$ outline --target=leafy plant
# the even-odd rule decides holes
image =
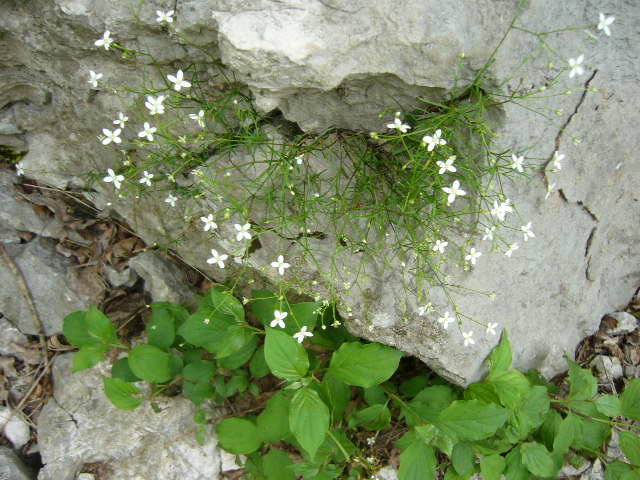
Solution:
[[[436,478],[436,472],[444,470],[446,479],[467,479],[477,472],[487,479],[555,478],[566,461],[597,456],[607,461],[604,448],[612,430],[619,430],[620,447],[627,458],[607,462],[606,480],[640,479],[640,442],[635,425],[624,419],[640,421],[640,379],[631,381],[621,396],[598,394],[597,383],[591,372],[568,360],[568,394],[562,395],[536,372],[522,373],[511,369],[512,351],[506,330],[488,359],[488,377],[461,390],[429,377],[396,378],[402,353],[378,343],[364,343],[351,336],[329,313],[335,311],[328,305],[306,309],[305,303],[288,304],[292,315],[283,326],[271,327],[283,297],[261,290],[245,301],[249,310],[226,289],[214,286],[192,314],[172,302],[154,303],[146,329],[147,343],[130,348],[116,339],[116,330],[107,317],[92,306],[88,312],[76,312],[65,318],[64,331],[68,341],[80,349],[74,359],[74,371],[92,367],[113,347],[125,354],[113,364],[111,377],[104,377],[105,394],[118,409],[133,410],[176,384],[201,409],[196,412],[197,438],[204,442],[209,421],[215,423],[220,446],[235,455],[246,455],[246,478],[271,480],[301,476],[306,479],[362,478],[374,475],[385,459],[376,457],[378,439],[392,431],[400,458],[400,480]],[[250,390],[258,406],[245,416],[207,419],[207,408]],[[310,336],[299,339],[295,332],[308,325]]]

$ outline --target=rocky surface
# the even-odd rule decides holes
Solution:
[[[220,469],[220,455],[214,434],[208,435],[203,446],[196,443],[193,416],[196,408],[190,400],[178,397],[156,399],[160,410],[156,414],[148,402],[134,411],[122,411],[114,407],[104,395],[102,376],[109,375],[110,367],[106,361],[89,370],[71,374],[72,353],[57,357],[53,366],[54,394],[40,414],[38,426],[38,441],[44,467],[38,475],[38,480],[73,480],[88,464],[102,464],[108,478],[123,480],[137,480],[148,477],[153,470],[153,477],[162,480],[217,480]]]
[[[262,110],[278,109],[306,130],[319,130],[330,124],[346,128],[380,130],[387,120],[377,116],[384,109],[410,108],[418,94],[437,100],[450,93],[457,70],[463,79],[484,64],[514,14],[514,2],[457,2],[413,1],[401,9],[382,1],[286,1],[252,0],[245,2],[177,1],[175,26],[203,50],[181,45],[155,22],[155,10],[174,8],[173,2],[147,2],[136,20],[128,1],[108,8],[95,3],[72,0],[12,2],[0,20],[2,36],[0,104],[6,137],[26,144],[25,170],[28,175],[60,187],[83,184],[83,174],[113,166],[110,150],[98,148],[93,139],[126,103],[126,94],[113,95],[110,86],[141,84],[143,71],[92,44],[108,28],[119,42],[151,51],[159,64],[172,71],[191,63],[204,66],[217,58],[249,88]],[[543,167],[557,150],[567,155],[560,172],[533,173],[530,181],[504,186],[518,208],[508,240],[522,242],[518,227],[531,220],[536,236],[509,259],[477,240],[484,255],[472,272],[452,272],[455,284],[496,294],[492,303],[482,296],[463,295],[456,298],[459,310],[479,323],[463,325],[463,330],[473,330],[477,343],[473,349],[463,348],[460,330],[442,331],[433,317],[417,317],[417,303],[398,297],[404,269],[399,265],[382,276],[375,276],[377,265],[369,265],[371,276],[342,298],[353,312],[349,327],[360,336],[393,345],[422,359],[444,376],[463,385],[481,377],[483,361],[498,339],[484,334],[483,323],[496,322],[510,331],[516,368],[537,367],[550,376],[566,368],[561,355],[572,354],[578,341],[595,330],[602,315],[625,306],[640,282],[637,224],[640,219],[636,186],[640,179],[640,163],[633,161],[640,140],[620,118],[632,118],[638,110],[638,65],[635,27],[640,15],[631,2],[575,2],[528,2],[518,23],[538,32],[596,23],[600,11],[616,16],[611,38],[592,28],[544,37],[563,58],[542,55],[521,66],[520,62],[538,50],[539,40],[523,32],[514,32],[501,48],[491,71],[508,91],[539,88],[557,73],[570,95],[549,96],[526,105],[540,109],[546,117],[514,105],[505,106],[499,133],[501,146],[526,154],[529,163]],[[151,197],[137,204],[113,204],[115,211],[130,220],[136,210],[137,222],[131,222],[149,243],[186,234],[188,240],[176,249],[188,261],[214,276],[221,272],[205,264],[210,245],[178,216],[167,215],[161,196]],[[294,259],[298,248],[266,235],[248,263],[259,269],[284,250]],[[569,80],[565,60],[585,53],[585,74]],[[105,89],[94,90],[85,82],[88,69],[103,72]],[[301,273],[313,279],[313,267],[299,266]],[[546,185],[555,184],[554,191],[545,202]],[[451,306],[436,301],[439,313]]]
[[[190,309],[197,309],[197,298],[193,291],[189,289],[183,272],[173,263],[167,259],[153,252],[144,252],[137,255],[130,260],[130,268],[145,280],[145,290],[149,292],[154,301],[166,301],[180,303]]]
[[[35,478],[33,472],[25,466],[15,453],[11,449],[0,446],[0,480],[31,480]]]
[[[26,244],[8,245],[5,248],[23,277],[38,313],[45,335],[49,336],[62,332],[63,318],[74,311],[87,309],[90,304],[95,304],[94,298],[81,292],[83,287],[72,269],[73,262],[56,251],[56,241],[38,237]],[[0,283],[3,287],[0,291],[0,311],[25,334],[38,335],[40,331],[31,311],[29,304],[14,272],[3,260],[0,264]]]

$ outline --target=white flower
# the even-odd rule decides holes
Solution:
[[[284,262],[284,257],[280,254],[277,259],[278,260],[271,263],[271,267],[279,269],[278,270],[280,275],[284,275],[284,273],[285,269],[289,268],[290,264]]]
[[[250,232],[249,231],[251,227],[252,226],[248,223],[247,223],[243,225],[235,224],[234,227],[237,231],[236,240],[240,241],[244,238],[250,241],[252,237]]]
[[[187,88],[191,87],[191,83],[183,79],[184,74],[182,70],[178,70],[175,76],[171,75],[167,75],[168,80],[174,84],[174,90],[179,91],[183,88]]]
[[[545,195],[545,200],[548,199],[556,185],[556,183],[552,183],[547,186],[547,191]]]
[[[150,187],[151,187],[151,179],[154,178],[154,174],[152,174],[146,171],[143,172],[143,176],[144,177],[140,178],[139,183],[144,184],[145,184]]]
[[[270,322],[270,327],[274,329],[276,325],[280,327],[281,328],[285,328],[285,324],[284,319],[288,316],[288,312],[280,312],[279,310],[275,310],[274,313],[274,318],[275,319]]]
[[[212,229],[217,229],[218,227],[216,223],[213,219],[213,214],[210,214],[206,217],[201,217],[200,220],[205,223],[204,224],[203,230],[206,232]]]
[[[557,151],[555,151],[552,160],[554,166],[557,170],[561,170],[562,166],[560,162],[565,158],[565,154],[561,154]]]
[[[403,133],[406,133],[411,127],[407,124],[402,123],[402,122],[399,117],[399,114],[396,114],[396,116],[393,122],[394,123],[391,123],[387,124],[387,128],[390,129],[394,129],[398,130]]]
[[[207,261],[207,263],[212,264],[217,264],[220,268],[224,268],[225,266],[224,261],[228,258],[228,254],[218,254],[217,250],[213,249],[211,249],[211,253],[212,257],[210,257]]]
[[[527,242],[529,238],[534,238],[535,234],[531,231],[531,222],[527,222],[529,223],[526,225],[521,226],[520,229],[522,231],[524,235],[524,241]]]
[[[163,102],[165,99],[165,95],[159,95],[157,98],[147,94],[147,100],[145,103],[146,108],[148,108],[150,112],[150,115],[163,114],[164,112],[164,107]]]
[[[497,227],[494,226],[490,227],[485,227],[485,234],[482,239],[483,240],[489,240],[493,241],[493,234],[496,228]]]
[[[494,207],[491,211],[491,214],[497,217],[500,221],[504,221],[506,214],[514,211],[510,205],[510,201],[511,200],[507,199],[499,205],[498,205],[497,201],[494,201]]]
[[[433,136],[423,136],[422,141],[423,145],[428,145],[428,151],[433,151],[436,146],[441,145],[446,145],[447,141],[441,138],[442,133],[441,129],[437,129]]]
[[[450,205],[454,202],[457,196],[462,196],[467,195],[465,191],[459,188],[461,183],[457,180],[455,180],[451,187],[443,187],[442,190],[448,194],[447,200],[447,204]]]
[[[295,157],[296,162],[298,165],[302,165],[303,164],[304,156],[305,155],[301,154]]]
[[[373,436],[366,439],[367,445],[372,446],[375,444],[376,438]]]
[[[300,331],[294,334],[293,337],[299,342],[297,343],[301,343],[304,341],[305,337],[312,337],[314,333],[307,331],[307,326],[303,326]]]
[[[171,205],[171,207],[175,207],[176,206],[176,202],[178,199],[177,197],[171,194],[170,194],[164,199],[165,203],[167,203]]]
[[[447,329],[449,324],[453,322],[454,322],[454,318],[450,316],[450,312],[446,311],[443,315],[443,316],[437,319],[438,323],[442,324],[445,330],[446,329]]]
[[[24,174],[24,165],[22,161],[15,164],[16,170],[16,174],[19,176],[23,176]]]
[[[452,166],[457,157],[455,156],[450,156],[445,162],[439,161],[435,163],[440,167],[439,172],[440,175],[444,174],[448,171],[452,172],[456,172],[457,171],[456,167]]]
[[[511,258],[512,254],[515,250],[519,249],[519,245],[516,243],[511,244],[508,249],[505,253],[505,256]]]
[[[165,13],[165,12],[158,10],[156,11],[157,17],[156,21],[159,23],[163,23],[164,22],[168,23],[172,23],[173,21],[174,10],[170,10]]]
[[[496,333],[495,328],[498,327],[498,323],[488,323],[486,327],[486,333],[489,334],[496,335]]]
[[[105,31],[102,38],[95,41],[93,45],[100,47],[100,46],[104,46],[105,50],[109,50],[110,46],[113,42],[113,41],[110,37],[110,31],[106,30],[108,31]]]
[[[606,17],[603,13],[599,13],[599,22],[597,28],[599,30],[603,30],[606,35],[609,36],[611,35],[611,30],[610,32],[609,26],[614,22],[615,18],[614,16]]]
[[[121,132],[121,129],[115,129],[114,131],[108,130],[110,129],[103,128],[103,133],[105,137],[102,141],[103,146],[113,142],[118,144],[122,142],[119,136]]]
[[[123,128],[125,127],[125,123],[129,120],[127,116],[126,116],[121,112],[119,112],[118,115],[118,119],[114,120],[113,122],[114,124]]]
[[[512,164],[509,166],[513,169],[516,170],[521,173],[523,172],[523,165],[524,158],[523,156],[519,156],[519,157],[514,154],[512,154]]]
[[[437,251],[441,253],[444,253],[446,246],[447,248],[448,243],[447,241],[443,241],[438,239],[435,244],[432,248],[433,252]]]
[[[107,170],[108,176],[104,177],[103,181],[107,183],[113,182],[116,189],[120,189],[121,185],[121,183],[126,178],[122,175],[116,175],[113,169],[110,168]]]
[[[201,128],[205,127],[204,117],[205,113],[203,110],[199,110],[198,114],[193,113],[188,116],[192,119],[196,121]]]
[[[569,75],[570,78],[572,78],[576,75],[581,75],[584,73],[584,69],[581,65],[584,59],[584,55],[581,55],[575,59],[569,59],[568,61],[569,65],[571,68]]]
[[[475,344],[475,340],[471,337],[473,336],[473,331],[468,331],[470,332],[462,332],[462,333],[464,340],[464,346],[473,345]]]
[[[100,73],[97,73],[90,69],[89,74],[89,78],[88,82],[93,88],[97,88],[98,86],[98,80],[102,78],[104,74]]]
[[[146,137],[148,141],[153,141],[154,138],[152,134],[156,132],[156,127],[151,127],[149,123],[145,121],[144,126],[144,130],[143,130],[138,133],[138,137]]]
[[[465,261],[469,261],[472,265],[475,265],[477,260],[482,254],[480,251],[475,251],[477,250],[473,247],[469,250],[469,254],[465,256]]]
[[[418,310],[418,314],[419,316],[423,316],[427,313],[429,313],[433,311],[433,307],[431,302],[429,302],[424,305],[419,307]]]

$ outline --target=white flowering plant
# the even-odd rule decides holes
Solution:
[[[280,291],[293,289],[310,296],[327,298],[351,316],[343,299],[350,289],[367,289],[368,279],[389,269],[401,270],[406,294],[404,318],[427,316],[423,306],[434,304],[432,322],[449,309],[461,343],[469,347],[476,344],[473,327],[479,326],[490,335],[497,335],[496,325],[471,318],[458,310],[455,296],[469,294],[471,290],[456,285],[456,276],[483,265],[489,253],[501,252],[505,261],[520,255],[520,250],[540,235],[532,221],[521,216],[505,188],[510,182],[544,172],[547,199],[556,188],[549,175],[561,171],[565,155],[556,151],[543,167],[538,158],[527,158],[527,149],[510,150],[499,147],[497,113],[506,102],[522,103],[541,97],[566,94],[566,81],[585,73],[584,54],[567,59],[550,44],[548,33],[530,32],[513,21],[493,55],[471,79],[456,74],[456,87],[441,101],[421,99],[422,105],[407,112],[395,111],[381,113],[379,131],[367,133],[330,129],[318,135],[303,133],[272,113],[259,113],[246,89],[232,80],[223,80],[211,87],[211,70],[195,64],[175,65],[165,70],[152,55],[117,43],[117,32],[108,31],[94,43],[96,48],[119,53],[124,61],[144,60],[145,69],[156,69],[139,88],[113,86],[102,73],[88,72],[90,89],[110,88],[132,102],[126,112],[113,112],[113,127],[102,129],[98,139],[106,148],[117,149],[118,162],[91,176],[92,180],[106,182],[114,195],[112,204],[163,192],[162,202],[171,217],[185,218],[185,228],[159,245],[171,249],[193,229],[202,228],[210,237],[212,257],[202,259],[221,275],[234,275],[240,284],[258,273],[278,272],[270,277]],[[489,77],[497,50],[513,30],[533,34],[541,45],[524,63],[546,55],[560,63],[541,87],[505,92],[507,84]],[[251,255],[266,234],[284,240],[292,256],[276,253],[272,262],[257,264]],[[174,11],[157,11],[155,20],[183,44],[191,43],[173,24]],[[597,24],[585,27],[610,36],[614,18],[600,13]],[[374,329],[370,312],[363,311],[356,318]],[[475,292],[493,299],[495,292]],[[227,78],[222,69],[216,77]]]
[[[95,307],[65,317],[64,334],[70,343],[79,348],[73,360],[73,371],[91,368],[113,349],[111,375],[103,377],[105,395],[119,409],[132,410],[149,401],[152,408],[158,395],[181,393],[199,406],[194,416],[198,440],[203,443],[213,423],[220,446],[239,458],[247,480],[344,479],[377,478],[377,471],[398,456],[400,480],[430,480],[445,472],[445,479],[468,479],[478,473],[488,480],[542,478],[555,478],[565,462],[578,464],[596,456],[607,461],[603,446],[614,429],[618,432],[624,457],[607,462],[607,480],[632,480],[640,475],[640,440],[636,421],[640,421],[640,379],[632,380],[621,395],[602,394],[592,373],[569,360],[567,388],[559,389],[533,370],[525,374],[511,368],[512,352],[506,330],[488,360],[488,377],[462,390],[429,373],[416,372],[415,364],[396,349],[376,343],[365,343],[348,333],[333,305],[320,302],[291,302],[288,297],[257,289],[249,299],[238,300],[225,286],[215,286],[201,300],[198,308],[193,314],[174,302],[153,302],[145,328],[146,344],[117,338],[117,327]],[[234,415],[214,414],[222,406]]]

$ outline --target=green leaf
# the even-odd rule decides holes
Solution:
[[[391,417],[391,413],[385,404],[376,404],[375,405],[354,412],[350,415],[348,424],[350,428],[361,426],[370,430],[382,430],[390,425]]]
[[[414,427],[415,432],[417,435],[417,437],[424,441],[427,445],[431,445],[434,438],[440,433],[438,429],[434,425],[430,424],[431,425],[419,425]]]
[[[111,374],[113,378],[118,378],[127,382],[136,382],[141,380],[138,377],[134,375],[130,368],[127,357],[124,357],[115,362],[111,370]]]
[[[172,378],[182,373],[183,368],[184,364],[182,356],[175,352],[170,352],[170,372]]]
[[[619,433],[620,445],[621,449],[629,460],[635,465],[640,466],[640,437],[638,437],[638,434],[627,431],[622,431]]]
[[[302,326],[307,326],[309,331],[313,331],[317,323],[318,315],[322,304],[319,302],[303,302],[291,305],[290,305],[288,310],[291,321],[287,317],[285,331],[292,334],[298,332]]]
[[[211,361],[200,360],[187,364],[184,368],[182,373],[185,379],[192,382],[208,382],[213,378],[215,371],[215,364]]]
[[[530,393],[531,387],[528,379],[520,372],[516,370],[507,370],[509,371],[494,374],[490,377],[490,381],[493,385],[502,405],[510,409],[513,409],[520,405],[525,397]]]
[[[106,395],[113,404],[116,407],[123,410],[132,410],[136,408],[141,404],[142,400],[132,396],[140,393],[140,390],[133,385],[119,378],[113,378],[103,377],[104,389]]]
[[[398,367],[402,353],[398,350],[377,343],[365,344],[358,342],[350,342],[342,345],[332,356],[329,371],[338,379],[349,385],[353,385],[367,388],[382,383],[391,377]]]
[[[190,344],[204,348],[213,353],[215,353],[224,346],[228,332],[231,327],[237,326],[237,323],[232,316],[221,314],[215,317],[208,312],[201,312],[199,311],[189,316],[182,326],[178,329],[178,333]]]
[[[256,317],[261,321],[263,325],[269,325],[274,317],[274,310],[284,311],[284,308],[277,296],[272,292],[268,290],[253,290],[250,305],[251,310]]]
[[[640,421],[640,379],[634,379],[628,383],[624,391],[620,397],[622,415],[636,421]]]
[[[579,448],[584,448],[592,450],[598,450],[610,434],[611,429],[608,424],[592,420],[588,418],[578,417],[582,428],[582,435],[573,443]],[[573,401],[568,405],[573,409],[589,417],[602,420],[609,420],[598,411],[594,403],[590,401]]]
[[[512,361],[512,351],[506,328],[502,333],[501,339],[499,345],[493,349],[489,357],[490,373],[490,378],[496,375],[507,372],[510,368]]]
[[[608,417],[613,418],[620,416],[622,413],[621,402],[619,397],[609,394],[599,396],[595,401],[595,404],[598,411]]]
[[[550,406],[550,399],[546,388],[542,386],[535,386],[525,398],[522,403],[511,413],[509,421],[509,426],[505,432],[513,442],[519,441],[524,439],[532,432],[542,425]]]
[[[341,381],[336,379],[331,373],[326,373],[323,378],[320,392],[321,396],[330,409],[333,422],[338,422],[343,416],[351,396],[351,387]]]
[[[557,469],[553,458],[543,445],[535,442],[527,442],[520,445],[522,462],[532,474],[542,477],[555,477]]]
[[[580,437],[581,433],[581,426],[580,419],[578,419],[576,415],[569,413],[565,419],[563,419],[558,428],[558,432],[553,443],[553,453],[563,455],[567,453],[574,441]]]
[[[372,387],[363,389],[364,399],[367,404],[371,406],[377,404],[386,404],[388,399],[386,394],[383,388],[378,385]]]
[[[548,450],[552,450],[553,446],[562,418],[560,414],[555,410],[549,410],[545,416],[544,420],[537,434],[537,440],[544,444]]]
[[[521,447],[517,446],[508,453],[506,457],[506,467],[505,474],[506,480],[529,480],[531,477],[530,473],[522,462],[521,451]]]
[[[230,453],[247,455],[257,450],[261,445],[261,438],[257,428],[250,420],[242,418],[229,418],[221,421],[216,427],[216,431],[219,442],[223,449]]]
[[[307,354],[303,346],[299,343],[291,336],[281,331],[267,327],[265,346],[265,359],[271,371],[275,376],[291,381],[298,380],[306,375],[309,365]]]
[[[116,330],[108,317],[101,312],[94,306],[90,306],[86,316],[86,320],[88,323],[88,334],[102,343],[115,345],[118,341]]]
[[[569,369],[570,390],[568,398],[572,400],[588,400],[597,394],[597,379],[592,375],[591,370],[580,368],[578,364],[568,359]]]
[[[249,361],[257,346],[258,340],[255,335],[251,335],[250,340],[239,349],[230,355],[219,359],[218,363],[221,367],[234,370],[239,368]]]
[[[436,461],[434,448],[425,444],[420,440],[409,445],[400,456],[399,480],[430,480],[435,479],[436,473]]]
[[[263,458],[263,469],[267,480],[295,480],[296,476],[292,469],[287,467],[293,465],[292,460],[283,452],[272,448]]]
[[[93,344],[102,343],[102,342],[89,334],[88,329],[87,312],[79,311],[69,314],[64,318],[63,327],[63,333],[69,343],[75,346],[80,347]]]
[[[264,352],[264,346],[260,346],[255,352],[253,356],[249,367],[252,378],[261,378],[267,375],[270,371],[265,359]]]
[[[240,301],[230,292],[225,290],[224,287],[216,286],[210,289],[205,298],[204,304],[199,308],[203,309],[207,309],[213,312],[231,316],[239,323],[244,321],[244,308]]]
[[[466,442],[460,442],[455,445],[451,457],[452,465],[458,474],[464,477],[470,476],[474,470],[474,454],[470,444]]]
[[[480,470],[485,480],[499,480],[506,466],[506,462],[504,458],[500,455],[490,455],[482,458],[480,462]]]
[[[504,424],[507,418],[507,411],[499,406],[492,404],[485,404],[477,400],[456,400],[441,413],[435,423],[438,428],[462,441],[475,441],[490,437]]]
[[[129,365],[133,373],[141,379],[153,383],[163,383],[172,379],[170,358],[169,354],[154,346],[150,345],[140,345],[133,348],[129,353]]]
[[[90,344],[82,346],[73,358],[72,371],[74,373],[86,369],[91,368],[102,360],[105,354],[111,347],[107,345],[97,343],[95,344]]]
[[[493,384],[485,382],[480,382],[469,385],[464,392],[464,400],[472,400],[474,399],[482,401],[486,403],[492,403],[499,404],[500,400]]]
[[[606,466],[605,476],[605,480],[623,480],[627,474],[633,471],[631,466],[625,463],[623,463],[617,460],[615,460]]]
[[[269,400],[266,407],[257,418],[257,426],[262,439],[266,443],[273,443],[284,439],[291,433],[289,427],[289,411],[292,395],[290,391],[279,391]]]
[[[325,403],[321,400],[317,392],[307,386],[298,390],[295,394],[291,402],[291,407],[289,413],[289,421],[290,429],[297,441],[308,453],[312,459],[322,443],[329,428],[330,418],[329,410]]]
[[[421,375],[412,378],[401,383],[399,389],[403,396],[408,398],[412,398],[425,388],[428,384],[428,377]]]
[[[411,426],[424,422],[433,423],[444,410],[456,399],[456,395],[450,387],[445,385],[436,385],[423,389],[409,404],[409,408],[402,407],[402,411],[406,419],[407,423]]]
[[[185,380],[182,385],[182,393],[196,405],[202,404],[206,399],[213,398],[214,394],[213,386],[211,382],[194,382]]]
[[[149,344],[156,346],[161,349],[166,351],[173,343],[175,339],[175,320],[170,310],[159,304],[152,304],[152,316],[146,327],[146,331]]]

